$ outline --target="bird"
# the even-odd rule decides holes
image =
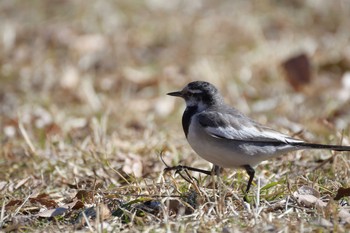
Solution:
[[[213,168],[212,172],[194,168],[193,171],[201,171],[207,174],[217,173],[223,168],[241,168],[245,169],[249,177],[244,197],[245,201],[249,191],[255,175],[255,171],[254,167],[263,161],[271,159],[286,153],[299,150],[316,149],[322,149],[336,151],[350,151],[350,146],[332,145],[310,143],[287,135],[279,132],[257,122],[245,115],[235,108],[226,104],[223,97],[216,87],[210,83],[205,81],[194,81],[187,84],[182,90],[168,93],[168,95],[185,99],[186,107],[182,117],[182,125],[185,136],[188,142],[192,148],[199,156],[213,164]],[[190,168],[185,166],[179,166],[181,167]]]

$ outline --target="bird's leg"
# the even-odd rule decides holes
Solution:
[[[186,170],[198,172],[203,173],[207,175],[211,175],[213,173],[210,171],[205,170],[192,167],[180,165],[176,166],[170,167],[167,167],[163,170],[166,172],[172,170],[180,171],[183,170],[187,169]]]
[[[247,198],[246,197],[250,189],[250,187],[252,183],[255,173],[255,170],[249,165],[244,165],[243,168],[245,168],[246,171],[249,176],[249,180],[247,186],[244,197],[244,201],[247,201]]]
[[[203,173],[207,175],[211,175],[211,171],[204,170],[191,167],[187,166],[179,165],[170,167],[165,161],[164,161],[162,156],[163,152],[160,153],[160,158],[163,163],[166,167],[165,169],[164,167],[164,172],[167,172],[172,170],[176,170],[177,174],[178,173],[183,170],[188,170]]]
[[[195,179],[197,182],[198,184],[198,180],[190,175],[188,171],[193,171],[206,174],[207,175],[212,175],[212,172],[210,171],[200,169],[187,166],[179,165],[171,167],[167,166],[164,170],[164,172],[167,172],[171,170],[175,170],[175,173],[177,173],[185,180],[189,183],[194,183],[191,180]],[[189,179],[182,175],[181,171],[182,171],[184,170],[186,174]]]
[[[215,165],[214,164],[211,171],[211,175],[215,175],[219,176],[223,170],[223,168],[219,166]]]

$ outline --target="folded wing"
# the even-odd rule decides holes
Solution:
[[[204,129],[206,133],[214,137],[218,138],[234,140],[238,140],[262,142],[285,143],[287,144],[292,143],[302,143],[303,141],[295,139],[287,135],[278,132],[267,127],[261,125],[246,117],[241,113],[234,109],[228,109],[231,111],[207,111],[200,113],[197,117],[200,124]]]

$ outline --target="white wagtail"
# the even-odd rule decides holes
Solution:
[[[183,98],[186,102],[186,107],[182,119],[183,130],[190,145],[197,154],[214,165],[213,170],[217,171],[221,168],[244,168],[249,175],[249,179],[245,194],[247,194],[249,190],[254,177],[255,171],[253,167],[257,165],[261,162],[288,152],[292,151],[308,149],[325,149],[337,151],[350,151],[350,146],[328,145],[309,143],[291,137],[273,130],[254,121],[235,109],[225,104],[223,98],[215,86],[207,82],[201,81],[196,81],[190,83],[180,91],[167,93],[169,95]],[[212,174],[208,171],[203,172],[207,174]],[[204,171],[199,169],[195,169],[195,171]]]

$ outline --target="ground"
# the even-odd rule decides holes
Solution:
[[[172,232],[328,232],[346,232],[350,229],[349,189],[349,152],[305,151],[290,153],[256,166],[256,177],[246,203],[242,200],[248,177],[244,170],[225,169],[220,177],[211,177],[186,170],[163,172],[165,166],[184,165],[210,170],[211,165],[197,156],[187,143],[181,125],[181,116],[185,106],[183,101],[167,96],[167,92],[179,90],[191,80],[206,80],[217,86],[227,102],[260,123],[309,142],[350,145],[350,74],[350,46],[349,39],[350,17],[350,2],[346,0],[238,1],[190,1],[130,0],[108,1],[69,0],[39,1],[2,0],[0,4],[0,144],[0,231],[25,231]]]

